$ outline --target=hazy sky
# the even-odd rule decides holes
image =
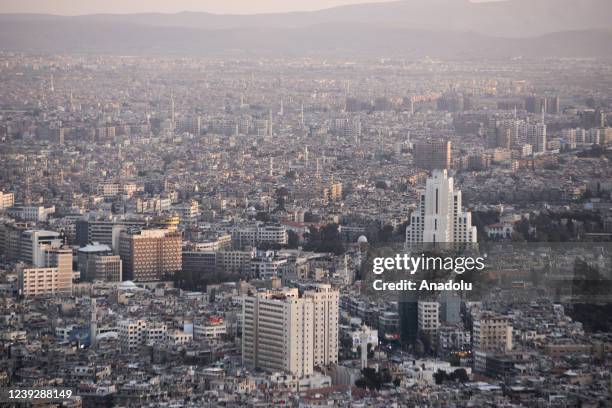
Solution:
[[[65,15],[70,15],[100,13],[122,13],[153,12],[172,13],[182,11],[202,11],[216,13],[236,13],[243,14],[311,10],[315,10],[347,4],[383,2],[390,0],[0,0],[0,13],[24,12],[35,13],[45,13]]]

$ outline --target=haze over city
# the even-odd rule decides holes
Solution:
[[[0,406],[114,407],[283,407],[606,408],[612,406],[612,39],[610,0],[513,0],[477,3],[464,0],[348,1],[25,1],[4,1],[0,6]]]
[[[169,2],[161,0],[148,1],[142,0],[123,1],[117,0],[104,1],[100,0],[79,1],[73,0],[59,0],[55,1],[43,0],[25,0],[21,1],[7,0],[0,5],[0,13],[43,13],[65,15],[72,15],[106,13],[174,13],[186,11],[197,12],[206,12],[220,14],[240,14],[273,13],[303,11],[310,11],[350,4],[388,2],[394,0],[312,0],[308,1],[296,0],[193,0],[181,0]],[[471,0],[477,2],[497,1],[495,0]]]

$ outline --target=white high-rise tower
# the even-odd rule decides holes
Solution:
[[[425,191],[420,198],[419,206],[411,216],[411,221],[406,231],[406,245],[428,243],[432,244],[443,243],[477,243],[477,232],[471,221],[471,213],[463,211],[462,207],[461,190],[454,190],[454,178],[448,177],[447,170],[434,170],[432,177],[428,178]]]

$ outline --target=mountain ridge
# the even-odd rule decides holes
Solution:
[[[605,10],[612,9],[612,3],[605,0],[581,0],[582,9],[578,12],[568,5],[576,5],[576,0],[509,0],[497,3],[471,3],[464,0],[406,0],[397,2],[348,5],[318,11],[255,15],[220,15],[196,12],[123,14],[102,14],[79,16],[58,16],[39,14],[0,14],[0,49],[14,51],[137,54],[202,55],[252,54],[295,55],[302,53],[333,55],[397,55],[458,57],[463,56],[486,57],[551,56],[609,57],[612,53],[612,30],[597,21],[608,19]],[[592,18],[594,6],[601,6],[598,20]],[[465,10],[479,10],[474,15],[465,16]],[[539,24],[539,29],[524,29]],[[435,17],[427,19],[428,13],[433,13]],[[565,24],[568,19],[574,24]]]
[[[387,24],[394,21],[405,23],[405,28],[418,28],[441,30],[473,31],[492,36],[513,37],[529,37],[562,31],[610,28],[607,16],[612,12],[612,2],[605,0],[510,0],[487,3],[473,3],[467,0],[404,0],[382,3],[365,3],[339,6],[321,10],[283,13],[266,13],[243,15],[185,11],[171,14],[157,13],[113,14],[106,13],[71,16],[64,16],[44,14],[0,14],[0,21],[12,21],[53,20],[66,22],[88,21],[142,24],[156,26],[207,29],[247,28],[301,28],[322,23],[342,22]]]

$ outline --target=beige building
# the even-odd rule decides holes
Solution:
[[[313,363],[316,368],[338,363],[338,340],[339,292],[331,288],[331,285],[323,284],[314,285],[302,295],[306,300],[311,299],[314,305],[313,323],[314,359]]]
[[[513,328],[511,324],[510,318],[490,313],[483,313],[473,322],[473,342],[475,350],[487,352],[509,352],[513,349],[512,338]]]
[[[57,294],[67,296],[72,295],[72,252],[70,249],[56,248],[47,248],[45,251],[43,266],[32,266],[20,265],[18,268],[18,287],[21,294],[25,297],[51,295]]]
[[[119,238],[119,252],[123,265],[123,274],[125,279],[136,281],[155,281],[163,279],[165,275],[171,275],[181,270],[182,266],[182,240],[180,231],[166,229],[153,229],[149,230],[129,231],[121,231]]]
[[[307,376],[313,373],[314,367],[337,363],[338,357],[338,291],[332,290],[330,285],[317,285],[300,295],[297,288],[265,291],[244,298],[243,309],[243,331],[242,346],[243,364],[250,367],[255,367],[270,371],[282,371],[301,377]]]
[[[0,191],[0,210],[6,209],[12,207],[14,204],[14,194],[11,192],[4,192]]]

